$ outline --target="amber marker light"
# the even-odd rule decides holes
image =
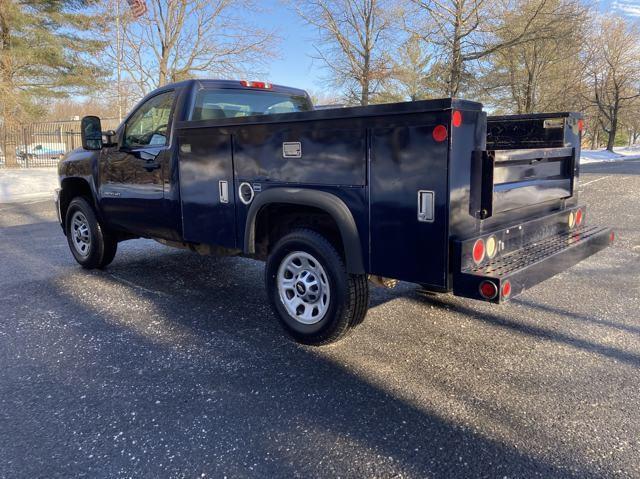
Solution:
[[[492,235],[487,239],[485,244],[486,254],[488,258],[492,259],[496,256],[497,250],[497,241],[496,237]]]

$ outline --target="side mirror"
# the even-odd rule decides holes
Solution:
[[[81,121],[81,131],[82,147],[87,150],[99,150],[103,147],[102,138],[101,121],[99,117],[95,116],[84,116]]]

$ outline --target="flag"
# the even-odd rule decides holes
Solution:
[[[147,11],[147,6],[145,0],[127,0],[131,10],[133,16],[137,19],[144,15]]]

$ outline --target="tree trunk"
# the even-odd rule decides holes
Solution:
[[[165,45],[163,40],[161,48],[161,55],[159,59],[159,72],[158,87],[161,87],[169,83],[168,78],[168,70],[169,56],[169,52]]]
[[[617,131],[617,123],[618,121],[617,116],[617,112],[616,112],[613,117],[612,121],[611,122],[611,126],[609,131],[609,135],[606,149],[611,152],[613,152],[613,148],[615,143],[615,139]]]
[[[362,73],[361,84],[362,89],[361,94],[361,106],[369,106],[370,86],[370,52],[366,51],[364,58],[364,61]],[[365,47],[368,48],[368,46]]]
[[[460,87],[462,71],[462,58],[460,32],[462,25],[462,9],[460,3],[456,3],[456,14],[453,35],[453,42],[451,54],[452,55],[450,69],[450,75],[448,89],[448,93],[450,97],[454,97],[458,94]]]

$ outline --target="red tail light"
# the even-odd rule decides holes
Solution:
[[[485,255],[485,244],[483,240],[482,239],[478,239],[474,244],[472,252],[474,263],[479,264],[484,259]]]
[[[484,280],[480,285],[479,290],[482,297],[486,299],[493,299],[497,296],[498,292],[498,288],[493,282]]]
[[[442,125],[437,125],[434,129],[432,134],[435,141],[438,142],[442,142],[446,140],[448,136],[448,132],[446,126]]]
[[[578,126],[578,130],[580,133],[583,132],[585,124],[583,119],[579,119],[577,124]]]
[[[460,127],[462,124],[463,119],[462,114],[461,112],[457,110],[453,112],[452,119],[452,123],[454,127]]]
[[[610,243],[613,243],[614,242],[616,238],[615,236],[615,232],[613,231],[611,231],[610,236]]]
[[[583,220],[583,213],[581,209],[578,209],[575,214],[575,224],[576,226],[580,226]]]
[[[273,88],[272,87],[271,83],[252,81],[243,80],[239,82],[241,83],[241,85],[248,88],[269,89]]]
[[[511,292],[511,286],[510,281],[507,280],[503,283],[502,288],[502,296],[503,298],[507,298],[510,296]]]

